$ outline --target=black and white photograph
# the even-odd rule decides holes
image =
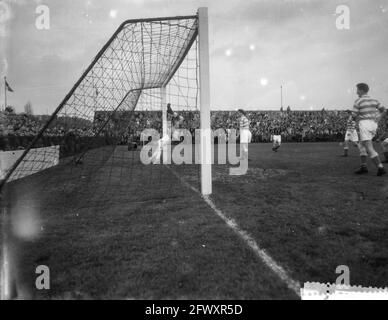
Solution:
[[[263,300],[388,300],[388,0],[361,1],[353,0],[0,0],[0,300],[121,300],[146,302],[139,310],[143,318],[213,316],[243,317],[249,313],[245,302]]]

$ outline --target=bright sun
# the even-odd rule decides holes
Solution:
[[[268,79],[266,78],[261,78],[260,80],[260,84],[263,86],[267,86],[268,84]]]

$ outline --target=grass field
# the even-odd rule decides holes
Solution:
[[[10,184],[7,191],[9,211],[12,215],[14,231],[12,250],[19,291],[26,297],[60,299],[66,298],[143,299],[297,299],[298,297],[209,206],[197,193],[187,187],[187,183],[198,189],[198,166],[144,166],[139,163],[139,153],[127,151],[125,147],[117,147],[112,155],[109,148],[91,152],[81,166],[59,166]],[[337,143],[307,144],[284,144],[279,153],[273,153],[269,144],[250,145],[249,173],[244,176],[228,176],[228,166],[213,165],[213,194],[210,199],[225,216],[232,219],[294,279],[302,284],[307,281],[334,282],[337,277],[335,271],[338,265],[347,265],[350,269],[351,285],[388,287],[388,217],[386,208],[388,203],[388,177],[375,177],[372,165],[368,176],[355,176],[352,171],[360,163],[355,149],[347,159],[340,158],[341,148]],[[51,289],[45,292],[34,290],[35,269],[39,264],[50,267]]]

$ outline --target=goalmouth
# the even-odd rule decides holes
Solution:
[[[40,147],[60,146],[60,163],[72,159],[72,163],[82,162],[82,158],[92,149],[107,144],[105,137],[118,139],[128,136],[128,126],[132,125],[133,113],[138,110],[151,110],[160,112],[162,134],[166,133],[168,102],[176,112],[199,112],[199,129],[201,129],[200,150],[200,183],[202,195],[210,195],[212,191],[212,140],[210,118],[209,43],[208,8],[199,8],[197,15],[160,18],[130,20],[124,21],[95,57],[91,63],[60,104],[46,123],[42,124],[39,132],[8,171],[0,184],[0,193],[7,183],[35,173],[44,170],[48,155],[43,152],[37,156]],[[73,140],[82,141],[74,147]],[[31,171],[31,167],[39,169]]]

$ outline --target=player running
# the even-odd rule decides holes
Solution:
[[[382,176],[386,174],[386,170],[381,162],[378,154],[375,150],[373,144],[373,139],[376,135],[378,127],[379,120],[385,110],[381,103],[375,99],[373,99],[368,95],[369,87],[366,83],[357,84],[357,93],[359,97],[355,102],[353,109],[353,114],[358,122],[361,143],[360,147],[361,151],[361,167],[354,173],[359,174],[364,174],[368,173],[367,162],[367,156],[368,154],[377,168],[377,176]]]
[[[357,131],[357,126],[356,121],[355,121],[351,111],[346,111],[350,114],[349,115],[347,122],[347,128],[345,136],[344,147],[344,153],[341,157],[348,157],[349,146],[349,142],[353,143],[354,147],[359,147],[359,137]]]
[[[274,152],[278,152],[278,151],[281,146],[282,141],[281,130],[277,128],[273,130],[273,136],[272,134],[271,139],[273,143],[272,151],[273,150]]]

